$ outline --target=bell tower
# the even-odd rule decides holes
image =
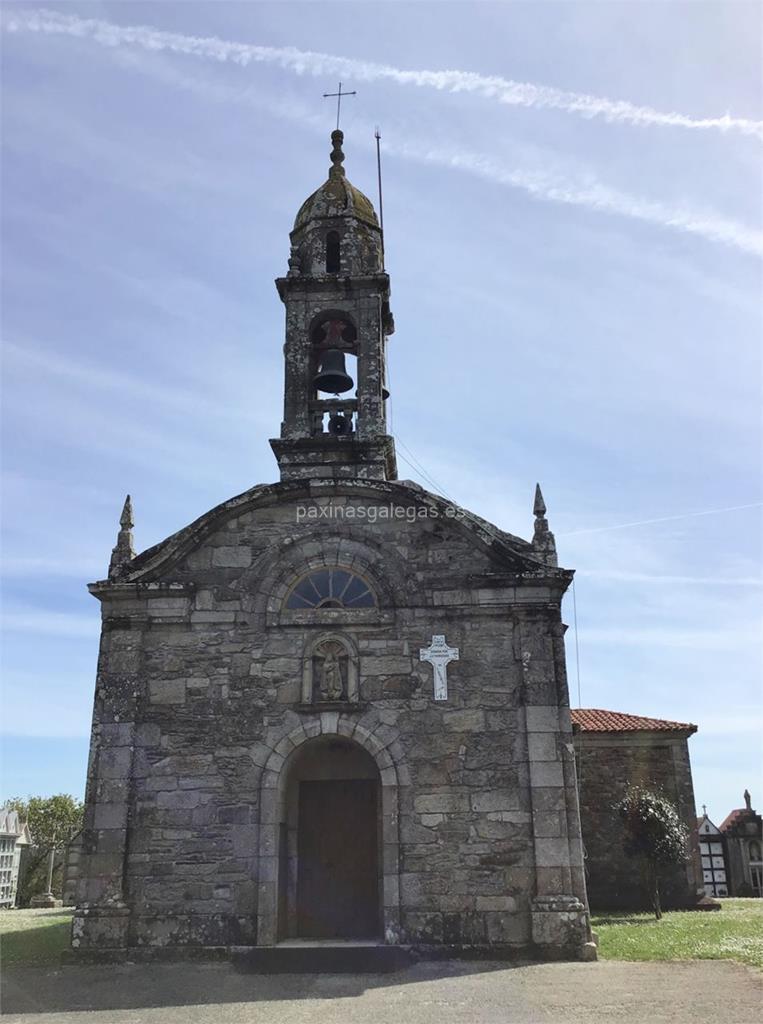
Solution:
[[[327,181],[302,204],[290,235],[291,247],[287,275],[276,280],[279,295],[286,308],[284,412],[280,436],[270,442],[280,468],[281,480],[325,478],[351,478],[393,480],[397,477],[394,443],[386,424],[386,344],[395,327],[389,305],[390,281],[383,265],[383,239],[372,202],[347,180],[344,169],[343,132],[332,131],[331,166]]]

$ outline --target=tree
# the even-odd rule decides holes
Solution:
[[[624,848],[627,855],[641,860],[643,875],[651,903],[657,920],[662,917],[660,894],[660,869],[667,864],[679,864],[687,859],[688,828],[681,820],[674,805],[661,794],[641,787],[632,787],[615,808],[624,825]]]
[[[48,857],[51,849],[59,850],[66,846],[82,827],[84,804],[66,793],[48,797],[30,797],[26,800],[15,798],[8,801],[8,805],[19,814],[20,819],[26,821],[30,830],[32,842],[23,876],[20,880],[18,899],[20,905],[26,905],[32,896],[46,888]],[[60,896],[61,870],[54,874],[53,891]]]

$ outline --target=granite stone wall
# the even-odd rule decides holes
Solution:
[[[476,524],[446,518],[439,499],[404,484],[277,484],[237,498],[132,562],[119,577],[92,587],[102,603],[103,624],[74,948],[201,945],[220,946],[272,943],[278,938],[279,830],[283,790],[294,752],[319,736],[341,736],[362,747],[376,760],[382,793],[384,935],[387,942],[494,946],[576,956],[588,935],[560,601],[571,574],[538,561],[528,543]],[[357,700],[325,706],[304,701],[304,659],[322,633],[346,637],[357,668]],[[308,569],[340,565],[362,575],[377,593],[377,608],[287,610],[284,601],[294,581]],[[355,508],[392,501],[404,509],[441,508],[441,517],[310,519],[299,508]],[[448,701],[434,701],[432,666],[419,660],[419,651],[439,633],[461,654],[448,668]]]
[[[685,864],[664,868],[661,886],[664,907],[685,907],[695,904],[697,891],[702,889],[701,875],[698,871],[695,807],[687,735],[662,731],[623,733],[576,732],[576,744],[582,830],[586,859],[586,880],[590,906],[595,910],[649,908],[649,901],[643,890],[637,862],[625,855],[623,844],[623,829],[614,807],[625,794],[629,785],[643,785],[660,791],[675,805],[691,836]]]

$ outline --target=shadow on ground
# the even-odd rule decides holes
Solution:
[[[71,923],[71,911],[67,909],[52,909],[29,911],[3,911],[2,930],[0,937],[0,948],[3,966],[22,965],[32,966],[55,965],[59,962],[61,952],[69,947]]]
[[[127,964],[111,965],[70,965],[59,967],[10,967],[3,971],[2,1015],[83,1011],[110,1011],[249,1002],[354,998],[369,990],[448,978],[465,977],[529,965],[470,961],[425,961],[396,972],[385,974],[290,974],[268,975],[237,971],[233,965],[226,963]]]

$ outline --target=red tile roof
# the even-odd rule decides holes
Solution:
[[[745,808],[738,808],[731,811],[724,820],[719,827],[719,831],[725,831],[736,823],[737,818],[745,813]]]
[[[640,716],[600,709],[571,709],[572,723],[578,726],[582,732],[621,732],[644,731],[682,731],[687,730],[693,733],[697,731],[696,725]]]

